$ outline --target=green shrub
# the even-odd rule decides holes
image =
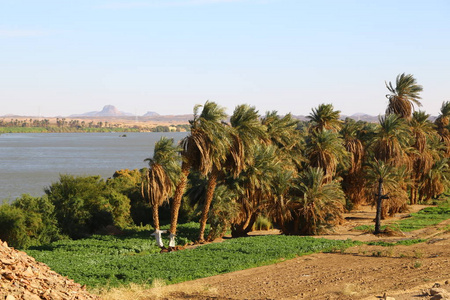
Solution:
[[[109,225],[114,225],[125,226],[127,222],[131,221],[129,214],[129,200],[125,196],[111,190],[106,187],[106,183],[98,176],[84,176],[60,175],[60,181],[53,184],[44,190],[55,207],[55,215],[62,232],[68,235],[72,238],[81,238],[100,230]]]
[[[31,246],[35,246],[52,242],[61,238],[54,214],[54,207],[47,197],[32,197],[28,195],[23,195],[15,200],[11,205],[7,204],[0,205],[0,239],[7,241],[13,247],[25,249]]]
[[[263,216],[258,216],[254,224],[252,229],[255,230],[269,230],[273,228],[273,225],[269,219]]]

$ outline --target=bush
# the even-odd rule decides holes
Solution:
[[[62,232],[68,235],[72,238],[80,238],[85,237],[110,225],[125,226],[130,221],[129,208],[129,200],[126,196],[107,188],[106,183],[98,176],[75,177],[71,175],[60,175],[60,181],[53,184],[44,190],[55,207],[55,215]]]
[[[13,247],[25,249],[31,246],[35,246],[52,242],[61,238],[54,214],[54,207],[46,196],[36,198],[25,194],[21,198],[17,198],[11,205],[7,204],[0,205],[0,239],[7,241]]]

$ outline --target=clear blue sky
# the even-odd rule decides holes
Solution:
[[[356,1],[310,0],[72,0],[0,0],[0,115],[11,114],[51,116],[97,111],[109,103],[124,111],[141,115],[150,110],[163,114],[191,114],[194,105],[210,100],[228,108],[230,114],[236,105],[245,103],[253,105],[263,114],[270,109],[280,113],[307,114],[321,103],[333,103],[335,108],[348,115],[360,112],[375,115],[384,113],[387,103],[385,81],[394,81],[397,75],[404,72],[413,74],[423,86],[422,110],[437,116],[443,101],[450,101],[450,1],[422,0]]]

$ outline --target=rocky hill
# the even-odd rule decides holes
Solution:
[[[13,300],[23,299],[26,300],[38,300],[43,299],[50,300],[76,299],[80,300],[97,299],[100,297],[89,294],[85,289],[85,287],[53,271],[46,265],[37,261],[25,253],[9,247],[6,242],[0,241],[0,299]]]
[[[111,105],[105,105],[101,111],[96,111],[84,113],[82,114],[68,116],[71,117],[117,117],[128,116],[132,116],[132,114],[130,113],[126,113],[118,110],[115,106]]]

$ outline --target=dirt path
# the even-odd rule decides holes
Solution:
[[[431,299],[423,295],[423,290],[431,288],[436,282],[450,291],[449,279],[450,281],[450,232],[442,230],[450,223],[450,219],[434,227],[406,234],[402,237],[389,237],[377,238],[372,235],[350,230],[356,226],[362,224],[372,224],[374,214],[369,207],[365,209],[346,215],[349,221],[338,228],[335,234],[322,237],[337,239],[351,239],[364,241],[384,239],[390,241],[407,238],[428,238],[429,242],[408,246],[383,247],[362,245],[350,248],[341,253],[321,253],[301,257],[273,265],[245,270],[211,277],[154,289],[146,292],[147,298],[139,299],[216,299],[221,300],[232,299],[379,299],[385,294],[396,299]],[[424,207],[416,206],[410,210],[416,211]],[[389,222],[406,216],[404,214]]]

